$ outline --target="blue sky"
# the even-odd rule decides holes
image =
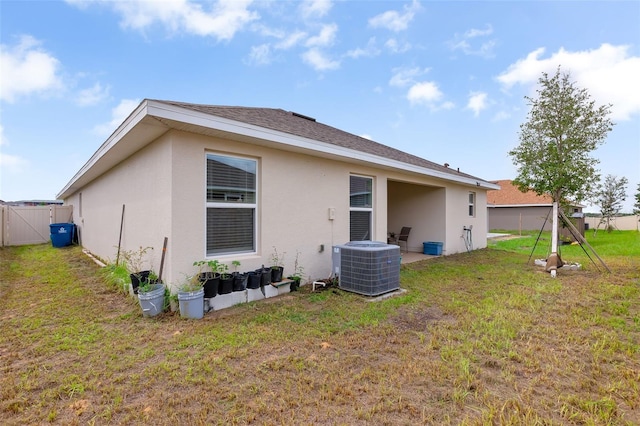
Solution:
[[[489,180],[514,178],[516,169],[506,153],[518,144],[518,131],[529,109],[523,96],[535,94],[536,83],[542,72],[568,71],[578,86],[586,88],[597,104],[613,103],[611,118],[617,123],[604,145],[595,152],[602,173],[628,177],[626,211],[630,211],[640,174],[640,2],[512,1],[244,1],[44,1],[0,1],[0,200],[52,199],[143,98],[211,104],[282,108],[316,118],[321,122]]]

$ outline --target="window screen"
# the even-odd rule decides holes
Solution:
[[[358,176],[350,176],[350,241],[372,240],[372,220],[373,204],[372,189],[373,179],[368,177]]]
[[[212,154],[207,154],[207,162],[206,203],[207,207],[206,222],[206,249],[207,255],[215,255],[255,251],[256,231],[256,178],[257,162],[253,160]]]

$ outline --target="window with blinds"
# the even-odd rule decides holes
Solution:
[[[368,177],[358,176],[350,176],[350,241],[372,240],[371,228],[373,207],[372,196],[372,191],[373,179]]]
[[[207,167],[206,204],[207,208],[206,223],[206,247],[207,255],[215,255],[250,252],[254,252],[256,248],[256,183],[257,162],[255,160],[212,154],[207,154]]]
[[[475,217],[475,192],[469,192],[468,197],[468,215],[471,217]]]

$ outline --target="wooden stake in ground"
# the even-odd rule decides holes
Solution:
[[[555,278],[557,273],[557,268],[561,267],[563,263],[558,253],[558,221],[559,217],[558,210],[558,202],[554,200],[553,205],[553,211],[552,234],[552,238],[551,255],[548,257],[547,262],[546,270],[550,272],[551,277]]]
[[[122,236],[123,224],[125,209],[125,205],[124,203],[122,207],[121,220],[120,229],[118,245],[117,255],[116,262],[116,266],[120,265],[119,264],[119,258],[121,246],[121,240]]]

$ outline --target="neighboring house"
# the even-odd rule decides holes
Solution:
[[[498,187],[489,182],[320,123],[309,117],[279,109],[213,106],[145,99],[104,143],[57,195],[72,206],[82,246],[102,259],[115,260],[121,225],[121,214],[125,204],[121,246],[124,251],[150,246],[155,248],[151,267],[158,270],[164,237],[168,238],[163,276],[172,286],[194,271],[193,262],[207,258],[228,263],[237,259],[245,271],[269,264],[274,248],[285,255],[285,275],[292,272],[297,253],[306,278],[317,279],[330,277],[332,268],[332,246],[362,239],[386,241],[388,232],[398,232],[402,226],[412,226],[407,249],[421,252],[425,241],[443,242],[443,255],[466,251],[462,228],[473,225],[474,248],[486,247],[487,222],[486,191]]]
[[[539,231],[543,228],[549,232],[552,228],[553,218],[551,213],[552,205],[552,198],[548,195],[537,195],[534,191],[522,192],[515,186],[511,180],[499,180],[492,182],[499,185],[500,189],[487,191],[488,225],[489,230],[535,230]],[[574,205],[570,216],[576,215],[582,217],[582,205]],[[584,227],[584,221],[581,226]]]
[[[0,204],[14,206],[38,206],[59,205],[63,205],[63,200],[22,200],[18,201],[4,202],[0,199]]]

